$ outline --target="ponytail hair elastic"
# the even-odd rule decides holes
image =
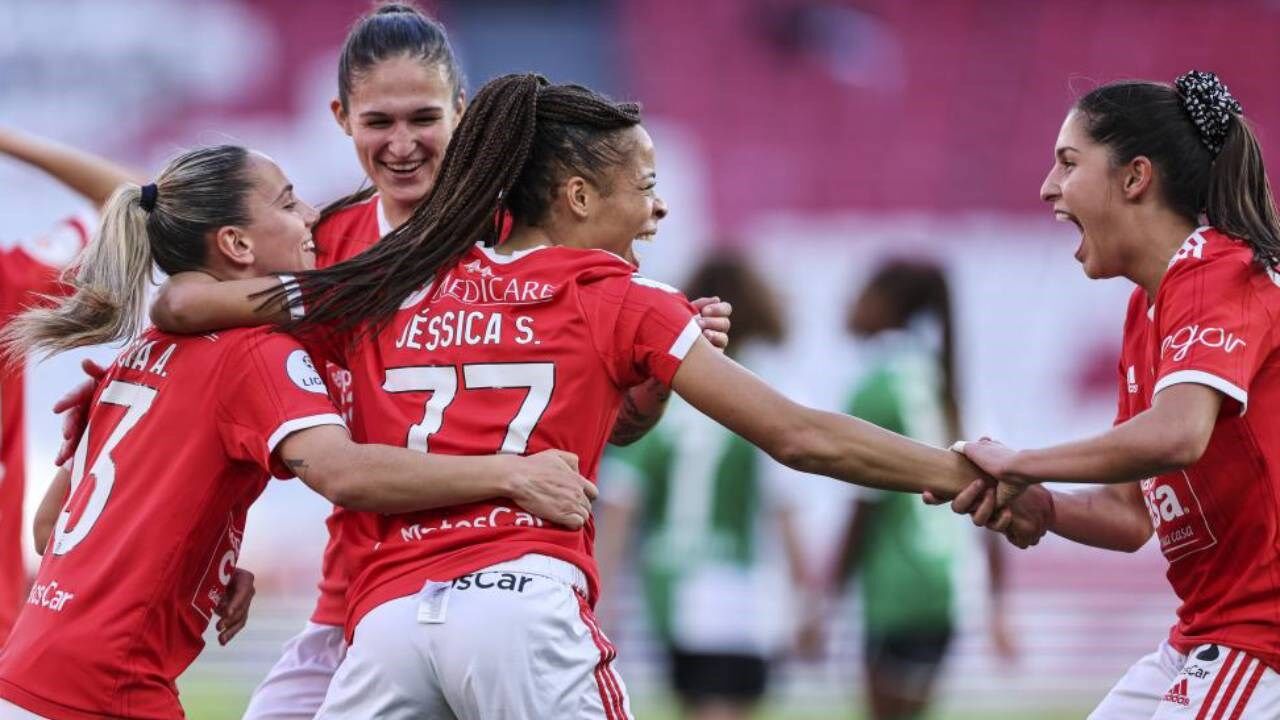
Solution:
[[[1242,114],[1243,110],[1238,101],[1231,95],[1226,86],[1215,73],[1192,70],[1178,77],[1174,82],[1183,106],[1196,128],[1202,142],[1216,158],[1224,146],[1234,116]]]
[[[139,204],[142,209],[149,213],[154,209],[158,194],[158,189],[156,183],[149,183],[141,187],[141,195]]]

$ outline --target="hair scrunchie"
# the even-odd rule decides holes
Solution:
[[[1244,112],[1238,101],[1231,95],[1226,86],[1214,73],[1193,70],[1178,77],[1174,84],[1181,98],[1183,106],[1193,122],[1204,145],[1216,156],[1223,148],[1234,116]]]
[[[141,195],[139,204],[142,209],[149,213],[154,209],[158,194],[158,189],[156,183],[150,183],[141,187]]]

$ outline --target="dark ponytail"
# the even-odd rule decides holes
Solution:
[[[324,325],[343,332],[368,323],[370,331],[391,318],[406,297],[432,279],[477,243],[494,244],[498,235],[496,219],[504,209],[519,223],[536,224],[548,210],[555,188],[570,172],[590,178],[604,176],[609,162],[623,156],[616,132],[639,124],[638,105],[616,104],[585,88],[569,85],[550,85],[540,75],[507,75],[489,82],[478,93],[449,143],[436,184],[408,221],[363,254],[327,269],[298,274],[299,296],[283,286],[261,297],[297,305],[306,297],[306,316],[287,325],[289,330]]]
[[[1258,264],[1273,268],[1280,260],[1280,225],[1258,142],[1242,114],[1240,106],[1214,74],[1194,71],[1179,77],[1174,85],[1137,81],[1112,82],[1089,92],[1076,105],[1093,140],[1108,147],[1114,164],[1122,165],[1139,156],[1147,156],[1160,174],[1163,197],[1170,208],[1196,225],[1204,218],[1215,227],[1250,244]]]
[[[438,67],[443,69],[451,87],[454,103],[461,102],[464,79],[459,63],[443,26],[409,2],[390,2],[381,4],[355,22],[344,41],[338,63],[338,99],[344,111],[349,109],[350,94],[357,81],[380,63],[391,58],[406,56],[417,59],[426,67]],[[377,192],[371,185],[333,202],[322,208],[318,222],[322,222],[335,212],[367,200]]]
[[[874,329],[907,328],[913,319],[927,313],[936,317],[941,327],[941,343],[938,360],[942,376],[940,395],[947,432],[952,440],[962,438],[961,416],[958,399],[955,348],[954,316],[948,279],[943,268],[934,262],[906,259],[894,259],[886,262],[875,271],[863,290],[850,308],[849,317],[850,330],[860,334],[864,330],[856,325],[855,309],[865,296],[876,294],[883,300],[884,310],[889,314],[881,320],[885,324]]]
[[[1206,216],[1211,225],[1229,234],[1243,239],[1252,247],[1256,261],[1265,267],[1273,268],[1280,264],[1280,221],[1264,164],[1261,148],[1253,132],[1243,117],[1236,115],[1221,151],[1211,168],[1206,201]]]

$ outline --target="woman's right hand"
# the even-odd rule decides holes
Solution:
[[[512,489],[508,497],[523,509],[540,518],[574,530],[582,528],[590,517],[591,502],[599,495],[595,485],[579,474],[577,455],[552,448],[526,457],[512,456]]]

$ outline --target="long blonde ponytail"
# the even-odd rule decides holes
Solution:
[[[199,269],[206,264],[208,236],[220,226],[248,224],[247,199],[252,184],[246,172],[248,150],[238,146],[224,145],[192,150],[172,160],[156,180],[150,209],[142,208],[142,187],[129,183],[118,188],[107,201],[97,234],[62,278],[73,290],[67,297],[44,296],[45,306],[37,306],[22,313],[0,332],[0,344],[6,359],[13,362],[29,351],[55,353],[83,346],[129,340],[140,331],[146,309],[147,289],[155,265],[168,274]]]
[[[55,304],[30,309],[18,316],[4,329],[2,339],[8,354],[16,354],[31,350],[55,353],[78,347],[128,339],[137,333],[145,307],[148,280],[152,271],[152,260],[146,228],[147,214],[139,205],[140,187],[130,183],[119,187],[107,201],[97,233],[75,262],[63,275],[63,281],[75,289],[71,295],[63,298],[44,297]]]

